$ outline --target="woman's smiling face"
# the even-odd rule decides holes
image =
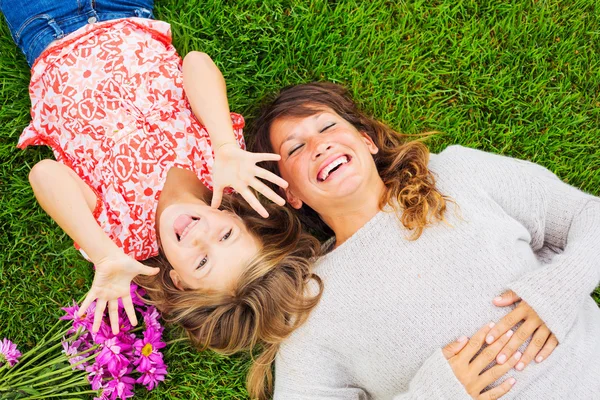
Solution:
[[[258,242],[247,230],[244,223],[238,216],[226,211],[214,209],[199,199],[197,202],[179,203],[168,206],[161,214],[159,227],[160,245],[173,269],[170,276],[180,289],[205,289],[226,290],[232,287],[234,282],[251,260],[261,250]]]
[[[282,156],[278,164],[281,175],[289,184],[286,193],[288,202],[295,208],[300,208],[303,202],[320,213],[324,210],[350,197],[355,193],[367,187],[369,178],[373,173],[377,173],[372,155],[377,153],[378,149],[368,135],[359,131],[352,125],[330,109],[326,108],[308,117],[285,117],[274,120],[270,132],[270,139],[274,152]]]

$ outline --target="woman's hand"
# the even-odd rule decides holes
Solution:
[[[501,351],[496,360],[498,364],[503,364],[528,338],[533,337],[520,361],[516,366],[517,370],[521,371],[535,358],[536,362],[540,363],[549,356],[558,345],[558,341],[552,333],[534,310],[514,292],[509,290],[493,300],[494,304],[501,307],[508,306],[520,300],[519,305],[502,319],[488,334],[485,342],[492,343],[498,336],[503,334],[521,321],[525,322],[516,330],[515,334],[505,347]]]
[[[110,323],[114,334],[119,333],[118,306],[118,300],[121,299],[126,313],[130,321],[133,326],[137,325],[137,320],[134,309],[130,292],[130,285],[133,278],[138,275],[154,275],[159,272],[159,268],[154,268],[146,266],[133,259],[122,252],[117,253],[104,258],[95,264],[95,274],[92,286],[81,306],[77,314],[81,318],[93,301],[97,300],[92,331],[98,332],[103,318],[105,309],[108,303]]]
[[[269,161],[279,161],[281,157],[276,154],[248,152],[239,148],[236,142],[221,144],[215,151],[215,162],[213,168],[213,195],[211,206],[215,208],[220,206],[224,188],[231,187],[237,191],[262,217],[267,218],[269,214],[250,189],[250,186],[275,203],[281,206],[285,205],[285,200],[257,178],[264,179],[283,188],[287,188],[288,183],[280,177],[256,165],[258,162]]]
[[[506,380],[501,384],[481,394],[483,389],[505,375],[518,361],[521,355],[518,351],[514,356],[502,365],[496,365],[486,371],[482,372],[495,358],[498,353],[510,339],[513,331],[510,330],[499,338],[496,342],[486,347],[477,357],[473,358],[481,348],[485,341],[486,336],[494,325],[490,323],[482,328],[470,339],[463,337],[445,347],[443,353],[457,378],[463,385],[470,396],[478,400],[494,400],[500,398],[512,388],[516,381],[513,377]]]

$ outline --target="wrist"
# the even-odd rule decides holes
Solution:
[[[222,149],[224,148],[228,148],[231,146],[229,145],[236,147],[234,148],[239,148],[238,143],[235,141],[225,141],[227,142],[218,143],[215,144],[213,152],[216,154],[218,152]]]

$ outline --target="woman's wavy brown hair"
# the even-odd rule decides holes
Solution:
[[[273,205],[264,205],[271,217],[263,219],[242,199],[235,195],[225,195],[222,204],[223,208],[241,217],[247,229],[261,244],[260,252],[250,263],[239,278],[231,291],[224,292],[213,290],[179,290],[171,279],[169,273],[172,268],[163,255],[144,261],[147,265],[159,267],[161,272],[154,276],[138,276],[135,281],[146,290],[151,303],[158,307],[166,321],[182,326],[193,345],[200,350],[210,349],[219,353],[228,355],[245,350],[259,349],[260,353],[253,361],[248,375],[247,386],[252,399],[266,399],[272,390],[273,382],[271,367],[280,343],[302,324],[319,301],[323,287],[320,278],[311,272],[311,263],[318,254],[320,247],[318,240],[303,232],[298,218],[288,209]]]
[[[297,118],[311,116],[319,112],[332,110],[352,125],[360,132],[364,132],[372,139],[379,150],[373,157],[378,171],[387,189],[380,200],[380,208],[387,204],[391,205],[404,226],[412,232],[410,239],[418,239],[426,226],[432,223],[443,220],[448,199],[437,190],[434,177],[428,168],[429,150],[421,141],[398,133],[386,125],[368,116],[358,109],[345,87],[324,81],[287,87],[280,91],[276,98],[263,106],[252,125],[253,151],[274,153],[270,138],[271,127],[276,120],[289,117]],[[321,239],[331,236],[333,232],[312,208],[304,204],[298,213],[304,226]],[[279,176],[280,172],[276,163],[271,163],[266,167]],[[419,139],[428,135],[423,133]]]

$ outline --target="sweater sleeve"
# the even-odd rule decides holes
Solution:
[[[600,281],[600,199],[587,194],[563,182],[545,168],[529,162],[460,147],[452,147],[450,159],[461,164],[473,184],[481,186],[507,214],[522,224],[530,233],[532,250],[537,251],[546,246],[562,250],[549,262],[527,272],[517,280],[509,283],[505,289],[511,289],[531,306],[561,343],[570,330],[583,303]]]
[[[287,344],[282,345],[276,359],[274,400],[366,400],[370,397],[367,392],[356,384],[348,369],[351,364],[322,348],[311,344],[300,345],[296,343],[291,346]],[[394,395],[394,400],[442,400],[446,399],[461,400],[470,400],[471,398],[454,374],[441,349],[437,349],[424,363],[410,382],[408,391]]]

